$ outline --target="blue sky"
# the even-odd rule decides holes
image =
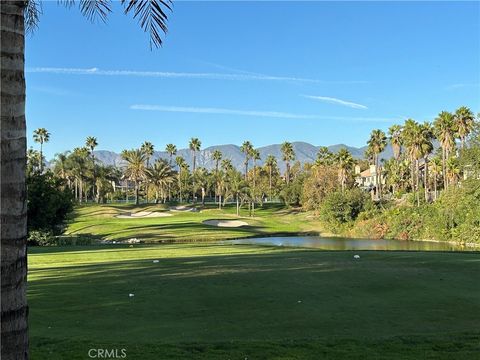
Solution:
[[[46,157],[82,145],[86,136],[97,136],[100,148],[116,151],[139,146],[145,140],[153,142],[159,151],[171,142],[183,149],[192,136],[201,138],[203,147],[219,144],[239,144],[248,138],[256,147],[287,141],[305,141],[317,145],[345,144],[363,146],[373,128],[385,129],[409,116],[420,121],[431,120],[442,110],[452,111],[463,104],[480,112],[480,3],[410,2],[302,2],[176,2],[169,23],[169,32],[161,49],[150,51],[148,37],[131,17],[122,15],[120,5],[115,4],[107,23],[89,23],[76,8],[68,10],[54,2],[44,2],[43,13],[38,30],[28,38],[26,47],[27,121],[30,145],[32,130],[43,126],[51,132],[51,142],[45,146]]]

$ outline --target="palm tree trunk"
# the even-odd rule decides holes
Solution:
[[[43,143],[41,140],[40,145],[40,173],[43,173]]]
[[[239,216],[239,201],[238,194],[237,192],[236,199],[236,215]]]
[[[270,203],[272,199],[272,169],[270,166],[269,173],[269,189]]]
[[[435,171],[434,175],[434,198],[436,202],[437,199],[437,174]],[[434,170],[436,171],[438,170]]]
[[[425,200],[427,203],[429,199],[429,195],[428,176],[428,158],[424,157],[425,162],[424,179],[424,188]]]
[[[415,191],[417,202],[417,206],[420,206],[419,193],[419,177],[420,179],[419,170],[419,160],[417,159],[415,160],[416,176],[416,182]]]
[[[139,181],[135,180],[135,205],[138,205],[139,203],[139,191],[138,182]]]
[[[446,170],[446,151],[444,147],[442,147],[442,171],[444,187],[444,190],[446,190],[448,185],[447,181]]]
[[[27,218],[25,174],[26,170],[26,136],[25,113],[24,43],[24,1],[1,1],[0,8],[2,29],[1,52],[1,82],[2,88],[1,101],[1,242],[1,359],[28,359],[28,326],[27,317],[28,311],[26,293],[27,255],[26,245],[27,235]]]
[[[196,156],[194,151],[193,153],[193,169],[192,173],[193,187],[192,186],[193,201],[194,205],[196,202],[196,197],[195,178],[195,174],[196,160]]]

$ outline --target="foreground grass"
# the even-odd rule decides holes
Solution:
[[[241,217],[235,216],[235,206],[229,206],[221,210],[214,207],[206,208],[199,212],[168,212],[172,216],[164,217],[124,219],[116,218],[116,216],[126,212],[153,211],[167,212],[167,206],[161,205],[147,205],[139,206],[111,204],[113,205],[91,205],[77,207],[67,229],[66,234],[71,235],[93,235],[108,240],[122,240],[134,237],[149,242],[193,241],[219,240],[258,236],[266,236],[274,234],[290,235],[302,233],[318,234],[320,226],[309,214],[286,208],[281,205],[266,205],[256,210],[255,217],[248,217],[248,211],[242,209]],[[239,228],[219,228],[203,224],[203,221],[211,219],[239,219],[248,223],[250,225]]]
[[[394,359],[475,359],[480,351],[480,286],[478,282],[480,255],[475,253],[362,252],[360,261],[355,261],[351,252],[334,252],[236,245],[188,244],[108,247],[31,248],[29,258],[29,286],[31,359],[88,359],[89,348],[126,348],[128,359]]]

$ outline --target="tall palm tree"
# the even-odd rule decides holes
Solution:
[[[38,143],[40,143],[40,172],[43,172],[43,144],[49,142],[50,138],[50,133],[44,128],[39,128],[35,130],[34,131],[33,136],[33,140]]]
[[[96,173],[95,170],[95,156],[93,152],[96,147],[98,146],[98,142],[96,138],[92,136],[88,136],[85,141],[85,145],[89,150],[90,155],[92,162],[93,183],[92,190],[92,198],[94,198],[95,194]],[[99,201],[99,199],[96,200]]]
[[[143,151],[146,156],[146,167],[149,168],[150,166],[150,160],[154,153],[154,146],[151,142],[147,141],[145,141],[141,146],[141,151]]]
[[[173,156],[176,155],[177,151],[177,147],[173,144],[172,145],[171,143],[166,145],[165,150],[169,155],[169,164],[172,168],[173,164]],[[170,202],[171,200],[171,184],[169,184],[168,187],[168,198]]]
[[[2,41],[0,42],[2,98],[1,115],[1,141],[2,145],[1,156],[1,224],[1,274],[9,274],[2,277],[1,309],[2,329],[1,354],[6,359],[28,359],[28,346],[26,288],[26,271],[27,267],[26,248],[26,215],[27,211],[25,186],[26,146],[25,100],[26,94],[24,70],[25,58],[25,32],[33,29],[37,26],[41,11],[39,1],[0,1],[0,22],[2,26]],[[121,0],[126,13],[130,13],[150,36],[150,46],[159,47],[162,43],[161,32],[166,32],[167,15],[165,9],[171,9],[169,0]],[[99,18],[104,20],[111,9],[110,1],[93,0],[78,2],[81,12],[91,19]],[[70,7],[75,1],[64,1]]]
[[[196,200],[196,185],[195,181],[196,165],[196,155],[199,150],[200,152],[201,145],[201,141],[197,138],[191,138],[190,142],[189,143],[189,149],[191,150],[192,154],[192,165],[193,185],[193,195],[193,201],[195,204]]]
[[[394,157],[397,161],[399,158],[401,153],[402,139],[402,128],[400,125],[396,124],[390,127],[388,131],[388,138],[392,147]]]
[[[172,166],[173,156],[177,154],[177,149],[176,145],[169,143],[171,144],[167,144],[165,150],[169,155],[169,162],[170,166]]]
[[[455,148],[455,136],[456,130],[454,118],[453,114],[446,111],[442,111],[435,120],[433,124],[434,128],[434,132],[436,137],[440,143],[442,150],[442,164],[444,183],[444,189],[448,188],[449,181],[448,180],[448,176],[446,176],[446,162],[448,161],[450,154]]]
[[[141,145],[140,150],[145,154],[146,158],[146,169],[150,168],[150,160],[154,153],[154,146],[151,142],[147,141],[146,141]],[[149,201],[148,195],[149,193],[149,182],[147,182],[146,187],[146,198],[147,204]]]
[[[245,157],[244,163],[245,171],[244,176],[245,180],[247,180],[248,172],[248,166],[251,155],[252,149],[253,151],[253,146],[250,141],[244,141],[241,147],[240,148],[241,152],[244,153]]]
[[[217,149],[213,151],[212,158],[215,162],[215,202],[217,198],[217,197],[219,182],[220,180],[218,176],[219,172],[219,164],[222,158],[222,152],[219,150]]]
[[[457,133],[459,138],[461,141],[461,148],[463,149],[465,145],[465,141],[467,136],[472,132],[474,125],[475,121],[475,117],[472,111],[467,107],[463,106],[456,110],[454,115],[454,119],[456,124]]]
[[[175,174],[172,168],[168,163],[168,162],[162,159],[158,159],[153,165],[152,167],[146,170],[147,180],[154,186],[156,195],[155,198],[155,203],[158,203],[160,194],[164,203],[166,199],[166,190],[169,189],[170,185],[174,180]]]
[[[126,178],[134,182],[135,184],[135,204],[138,205],[139,203],[139,187],[141,182],[146,179],[147,169],[145,165],[147,155],[140,149],[134,149],[130,150],[126,150],[122,151],[121,155],[123,159],[127,162],[125,173]]]
[[[251,195],[252,203],[252,214],[254,217],[255,212],[255,208],[256,190],[256,167],[257,161],[261,160],[260,152],[256,149],[252,149],[251,152],[250,157],[252,158],[253,162],[253,167],[252,196]]]
[[[424,185],[424,191],[425,201],[429,201],[429,178],[428,174],[429,170],[429,157],[434,148],[433,145],[433,141],[434,137],[433,133],[433,129],[430,123],[426,122],[420,126],[421,131],[420,132],[421,135],[419,140],[420,144],[420,153],[424,160],[424,177],[423,181]],[[417,203],[419,206],[419,193],[417,196]],[[418,186],[418,180],[417,178],[417,188]]]
[[[177,156],[175,160],[175,162],[178,168],[178,177],[179,195],[179,199],[181,203],[182,201],[182,183],[181,178],[182,180],[183,171],[186,169],[187,165],[184,158],[181,156]]]
[[[343,193],[345,190],[346,182],[348,174],[348,173],[351,169],[354,163],[354,160],[350,152],[345,148],[341,148],[336,155],[335,159],[338,166],[339,172],[339,179],[341,183],[341,188]]]
[[[368,147],[372,154],[375,166],[376,182],[377,192],[377,196],[380,200],[382,196],[382,177],[380,165],[379,161],[379,157],[380,153],[384,150],[387,144],[387,139],[385,134],[382,130],[376,129],[371,132],[370,138],[367,143]]]
[[[272,192],[273,186],[272,182],[273,172],[277,167],[277,159],[272,155],[268,155],[265,161],[265,166],[267,167],[269,176],[269,201],[273,200],[272,199]]]
[[[290,180],[290,162],[294,160],[295,160],[296,156],[294,151],[293,146],[290,142],[285,142],[281,145],[282,159],[285,163],[286,167],[285,177],[287,185],[289,184]]]
[[[434,157],[436,158],[433,158],[430,164],[430,172],[433,176],[434,197],[434,200],[437,200],[438,194],[437,188],[438,180],[438,176],[443,173],[442,172],[442,160],[438,157]]]
[[[423,139],[422,130],[422,126],[417,122],[412,119],[407,119],[404,125],[404,129],[402,133],[402,140],[405,145],[411,165],[411,186],[412,190],[415,194],[417,200],[417,204],[419,204],[419,198],[418,194],[419,186],[419,161],[422,156],[422,145]]]

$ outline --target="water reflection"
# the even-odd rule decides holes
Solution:
[[[433,251],[471,251],[480,250],[479,248],[442,242],[418,241],[386,240],[360,239],[342,238],[336,237],[332,238],[316,236],[300,236],[296,237],[275,237],[259,238],[241,239],[226,241],[224,243],[243,244],[249,244],[299,247],[314,248],[326,250],[388,250]]]

